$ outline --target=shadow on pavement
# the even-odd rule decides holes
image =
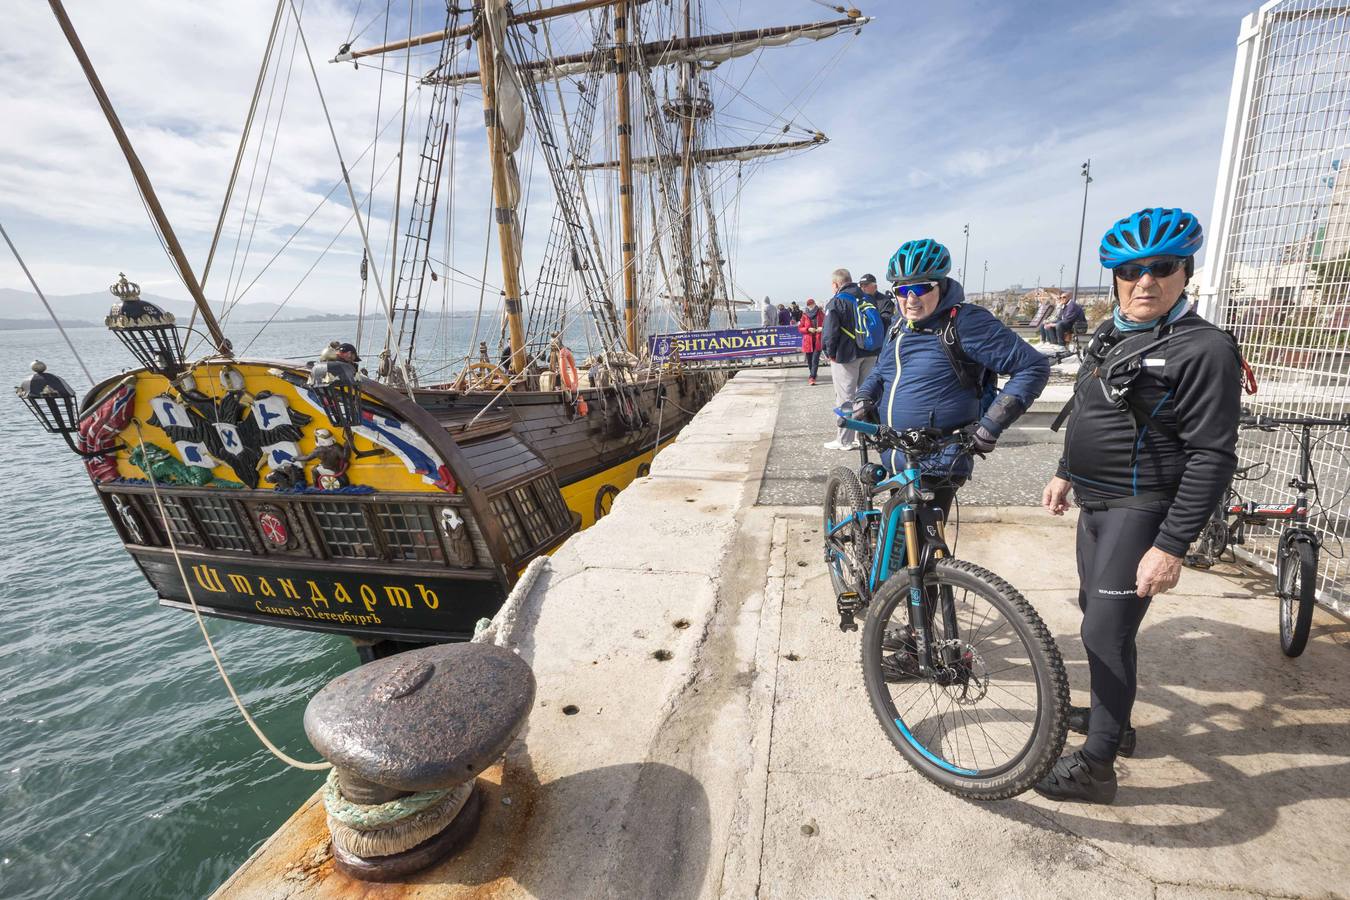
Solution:
[[[1139,735],[1139,755],[1116,762],[1121,789],[1114,805],[1106,808],[1038,801],[1036,806],[1014,799],[988,808],[1017,821],[1044,827],[1046,818],[1082,837],[1138,846],[1197,848],[1244,844],[1274,829],[1287,807],[1319,800],[1341,800],[1350,797],[1350,761],[1345,760],[1350,740],[1350,682],[1346,672],[1346,648],[1327,640],[1313,642],[1299,659],[1285,659],[1272,632],[1196,616],[1178,616],[1147,623],[1140,636],[1141,686],[1135,717]],[[1075,690],[1085,692],[1086,671],[1078,642],[1061,640]],[[1081,742],[1072,735],[1066,753]],[[1347,630],[1343,624],[1322,632]]]

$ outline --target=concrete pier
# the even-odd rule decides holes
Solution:
[[[1178,590],[1155,601],[1140,636],[1139,753],[1119,764],[1120,796],[1111,808],[1059,805],[1033,795],[978,805],[945,794],[911,770],[882,734],[867,701],[858,662],[858,634],[840,634],[821,550],[819,493],[828,466],[853,464],[856,456],[820,449],[830,430],[828,382],[808,388],[795,370],[739,373],[597,525],[567,542],[499,619],[495,640],[519,652],[539,681],[534,710],[504,762],[486,773],[483,826],[463,855],[402,885],[361,885],[334,871],[319,797],[302,807],[219,891],[227,898],[414,897],[675,898],[712,897],[1142,897],[1343,896],[1350,888],[1350,846],[1341,838],[1350,805],[1350,626],[1319,610],[1308,651],[1295,661],[1280,655],[1269,577],[1231,568],[1184,574]],[[1058,638],[1078,704],[1086,702],[1086,665],[1079,639],[1071,519],[1054,519],[1030,506],[1055,462],[1053,445],[1009,440],[964,489],[957,553],[1002,574],[1032,600]]]

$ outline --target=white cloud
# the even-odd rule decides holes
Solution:
[[[796,99],[795,123],[824,130],[832,142],[816,151],[756,166],[723,233],[739,284],[756,296],[819,294],[824,273],[840,264],[880,274],[890,253],[906,238],[928,234],[946,240],[959,258],[962,225],[971,222],[971,269],[978,273],[988,258],[992,286],[1056,278],[1060,263],[1072,268],[1081,198],[1080,161],[1095,161],[1084,258],[1090,264],[1094,238],[1113,218],[1145,204],[1170,203],[1209,213],[1232,59],[1231,38],[1205,36],[1236,26],[1246,3],[1158,3],[1157,16],[1137,4],[1111,12],[1067,4],[1043,8],[973,1],[930,7],[873,3],[878,18],[859,38],[841,37],[726,63],[713,78],[728,127],[709,136],[709,142],[743,143]],[[154,237],[107,125],[45,4],[11,4],[0,59],[8,134],[0,150],[0,214],[46,291],[56,294],[99,290],[123,269],[155,292],[184,297]],[[205,258],[274,7],[272,0],[238,0],[229,4],[183,4],[181,0],[69,1],[72,17],[197,269]],[[266,194],[241,284],[247,283],[336,181],[340,172],[303,53],[291,57],[293,28],[277,50],[285,72],[271,91],[273,117],[286,94],[281,134],[255,135],[260,174],[271,158]],[[370,183],[369,159],[354,163],[374,131],[379,70],[326,63],[352,27],[353,3],[305,0],[305,30],[358,193]],[[456,141],[454,264],[475,274],[482,267],[489,193],[478,99],[466,93]],[[246,299],[277,302],[291,290],[351,213],[341,188]],[[295,296],[298,304],[338,310],[354,306],[360,244],[352,225]],[[742,27],[831,17],[814,3],[758,1],[711,8],[715,28],[735,12]],[[535,164],[527,231],[527,274],[532,279],[551,215],[542,164]],[[218,300],[225,292],[246,188],[240,188],[207,291]],[[386,286],[390,172],[375,205],[369,232]],[[403,79],[388,71],[381,116],[396,110]],[[376,166],[382,171],[397,147],[397,122],[378,144]],[[613,153],[608,107],[597,124],[596,155]],[[0,262],[0,286],[27,287],[16,265]],[[478,290],[460,286],[458,306],[477,303]],[[731,169],[719,173],[729,197],[738,183]],[[404,174],[406,192],[418,146],[413,141]],[[585,38],[581,25],[563,36],[574,45]],[[418,73],[432,64],[422,54],[412,66]],[[487,269],[490,283],[501,280],[494,260]],[[730,97],[740,85],[755,103]],[[240,184],[253,168],[252,148]]]

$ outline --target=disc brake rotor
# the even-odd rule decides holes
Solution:
[[[987,666],[973,646],[956,639],[934,641],[933,654],[935,658],[955,657],[955,662],[943,669],[937,680],[959,705],[971,705],[980,701],[987,695],[990,681]]]

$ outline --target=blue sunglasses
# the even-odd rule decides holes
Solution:
[[[932,281],[928,281],[909,284],[897,284],[893,285],[895,291],[897,295],[902,297],[909,296],[920,297],[925,295],[937,287],[939,283]]]

